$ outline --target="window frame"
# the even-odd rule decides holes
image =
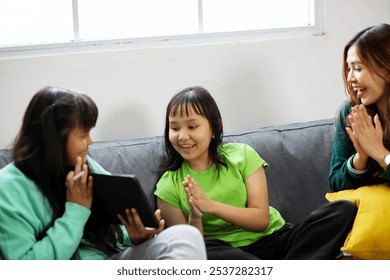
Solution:
[[[287,37],[318,36],[324,36],[325,0],[314,0],[315,4],[314,11],[314,26],[294,27],[278,28],[255,30],[225,32],[205,33],[178,35],[161,36],[130,38],[111,39],[95,40],[80,40],[79,33],[79,22],[77,8],[77,4],[78,0],[72,0],[73,16],[73,27],[75,40],[71,42],[32,44],[27,45],[0,47],[0,58],[24,55],[38,55],[47,54],[91,51],[130,48],[168,46],[201,44],[229,42],[251,41],[265,39],[273,39]],[[202,28],[201,13],[198,13],[200,18],[199,26]],[[197,6],[201,9],[201,3]],[[198,0],[199,4],[203,1]]]

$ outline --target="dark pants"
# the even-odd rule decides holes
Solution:
[[[340,249],[352,227],[357,210],[356,205],[351,202],[344,200],[327,203],[313,212],[300,223],[295,225],[287,224],[270,235],[263,238],[247,246],[243,247],[235,248],[220,240],[212,239],[205,241],[207,251],[208,259],[227,259],[231,260],[240,259],[267,259],[274,260],[278,259],[303,260],[320,260],[335,259],[340,252]]]

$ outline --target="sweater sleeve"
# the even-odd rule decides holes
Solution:
[[[90,215],[90,210],[78,204],[67,202],[65,206],[65,211],[62,217],[58,218],[52,226],[48,228],[44,237],[40,241],[37,237],[45,228],[49,223],[51,219],[51,210],[46,200],[35,186],[33,182],[20,174],[16,176],[4,176],[1,173],[0,192],[0,253],[2,258],[7,259],[22,259],[31,260],[36,259],[41,260],[70,259],[76,251],[81,241],[84,227]]]
[[[57,219],[52,227],[47,230],[46,235],[42,240],[36,242],[22,257],[22,259],[61,259],[66,260],[71,258],[79,246],[83,235],[83,230],[90,214],[90,210],[78,204],[66,202],[64,216]]]

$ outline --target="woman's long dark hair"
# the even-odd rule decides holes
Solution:
[[[14,163],[25,175],[35,182],[38,188],[47,199],[52,211],[52,220],[37,238],[38,240],[44,237],[47,229],[53,225],[55,220],[63,215],[65,210],[66,195],[65,178],[69,168],[65,166],[67,139],[71,130],[78,126],[88,131],[95,126],[98,116],[98,109],[95,103],[89,96],[66,89],[55,87],[44,87],[35,94],[29,104],[24,115],[21,129],[16,138],[12,149]],[[107,234],[101,225],[96,225],[89,219],[84,231],[84,237],[90,241],[91,245],[105,252],[113,252],[112,239],[107,241]]]
[[[225,165],[221,158],[219,151],[219,146],[222,142],[223,134],[223,128],[221,115],[218,107],[215,101],[209,92],[203,87],[196,86],[194,87],[189,87],[182,90],[173,96],[168,105],[166,111],[165,128],[164,132],[165,144],[165,148],[167,155],[167,159],[162,168],[163,171],[172,170],[170,171],[178,170],[182,164],[184,160],[180,154],[175,150],[169,139],[169,116],[175,116],[178,114],[187,116],[191,108],[195,113],[204,117],[208,120],[211,128],[213,137],[211,140],[209,148],[209,156],[216,165],[219,171],[220,165]]]
[[[374,116],[377,112],[381,122],[384,133],[383,140],[387,149],[390,149],[390,24],[381,24],[369,27],[357,33],[346,45],[343,52],[343,62],[342,75],[346,91],[352,105],[357,105],[362,103],[353,89],[352,83],[348,81],[348,71],[347,58],[348,52],[351,46],[356,46],[356,51],[362,62],[370,71],[378,75],[386,81],[385,91],[383,97],[379,102],[368,107],[369,115]]]

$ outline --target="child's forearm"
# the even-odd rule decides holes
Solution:
[[[197,228],[201,233],[203,236],[203,229],[202,220],[201,218],[197,218],[191,217],[191,214],[188,220],[188,224],[193,226]]]
[[[212,207],[210,214],[211,214],[242,228],[244,228],[253,231],[260,232],[264,231],[267,227],[269,222],[269,217],[268,206],[266,212],[258,208],[245,208],[233,206],[214,201],[214,207]]]

